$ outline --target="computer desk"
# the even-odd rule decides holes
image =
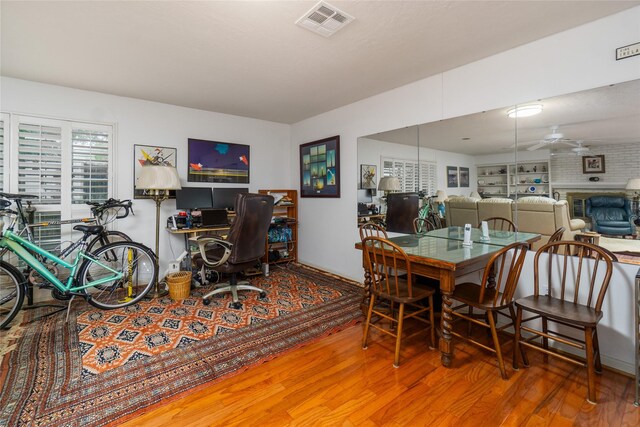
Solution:
[[[173,235],[182,235],[184,239],[185,249],[187,255],[183,261],[183,266],[185,270],[190,271],[192,270],[192,255],[190,239],[204,233],[210,233],[222,236],[226,236],[230,228],[230,225],[226,226],[220,227],[204,227],[186,228],[178,229],[166,228],[167,231]]]

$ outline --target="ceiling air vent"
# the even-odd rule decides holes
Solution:
[[[323,36],[327,38],[354,20],[355,18],[323,1],[319,1],[315,6],[296,21],[296,24]]]

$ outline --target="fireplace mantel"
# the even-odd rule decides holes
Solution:
[[[596,188],[601,189],[616,189],[623,190],[626,186],[626,182],[594,182],[589,181],[585,182],[554,182],[552,185],[554,189],[592,189]]]

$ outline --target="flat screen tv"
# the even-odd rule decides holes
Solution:
[[[179,190],[176,190],[176,208],[182,210],[190,210],[212,208],[213,204],[212,193],[211,188],[207,187],[183,187]]]
[[[213,208],[226,209],[232,211],[235,209],[235,201],[237,193],[248,193],[248,188],[228,188],[213,188]]]

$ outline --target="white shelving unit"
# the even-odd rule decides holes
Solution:
[[[477,165],[478,187],[478,191],[486,197],[508,197],[538,195],[550,197],[552,192],[550,174],[550,168],[549,161],[545,160],[535,161],[521,162],[517,164],[503,164],[481,165]]]

